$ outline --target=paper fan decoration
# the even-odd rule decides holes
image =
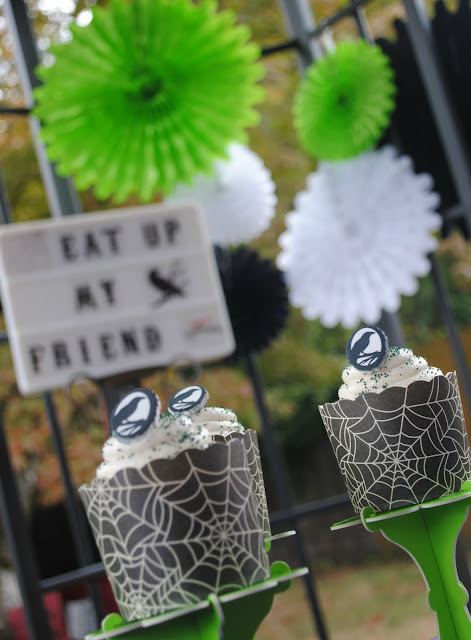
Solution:
[[[248,42],[250,34],[246,26],[235,25],[235,14],[231,11],[218,12],[216,2],[206,1],[195,4],[190,0],[114,0],[108,8],[94,7],[92,21],[87,27],[72,26],[73,41],[52,48],[56,61],[51,68],[39,67],[38,76],[45,83],[34,92],[38,104],[34,114],[43,122],[42,136],[47,145],[49,157],[57,163],[60,174],[73,174],[80,189],[95,185],[95,192],[98,198],[113,196],[118,203],[135,192],[142,201],[149,201],[157,191],[170,192],[178,181],[187,181],[198,173],[210,170],[215,159],[223,156],[226,145],[235,140],[245,140],[244,128],[257,123],[258,115],[253,106],[262,99],[263,89],[256,84],[263,74],[263,66],[257,62],[260,52],[257,46]]]
[[[318,318],[325,327],[332,327],[339,323],[348,328],[355,327],[361,320],[366,324],[373,324],[379,320],[382,310],[393,313],[400,307],[400,295],[413,295],[418,287],[417,278],[426,275],[430,268],[427,254],[435,249],[437,242],[432,233],[440,227],[440,216],[434,211],[440,200],[432,190],[432,179],[427,175],[413,174],[410,158],[398,155],[393,147],[385,147],[379,151],[369,151],[353,159],[342,162],[320,164],[318,171],[307,178],[307,190],[296,196],[294,211],[287,215],[287,231],[280,236],[279,243],[282,249],[277,261],[278,266],[285,271],[292,305],[301,309],[306,319]]]
[[[363,41],[340,43],[337,49],[311,65],[296,95],[294,107],[295,124],[301,143],[309,154],[319,159],[328,160],[345,159],[356,155],[374,146],[389,123],[389,115],[394,106],[394,90],[393,74],[387,58],[377,46],[371,46]]]
[[[236,356],[263,350],[279,335],[285,326],[289,311],[288,293],[283,275],[271,261],[261,258],[255,251],[242,247],[232,251],[216,246],[216,256],[236,343]]]
[[[436,187],[441,199],[441,210],[444,211],[459,201],[457,194],[428,100],[415,59],[406,23],[397,19],[395,26],[397,36],[392,42],[381,38],[377,43],[387,55],[394,70],[397,89],[396,107],[392,115],[392,129],[399,137],[402,150],[412,157],[416,171],[431,173]],[[468,0],[460,0],[457,10],[453,13],[440,1],[435,4],[435,14],[431,22],[431,31],[439,60],[444,70],[443,78],[457,116],[465,144],[471,149],[471,10]],[[458,224],[469,239],[471,232],[461,219]],[[448,233],[452,222],[444,218],[444,236]]]
[[[249,242],[263,233],[268,227],[274,215],[277,199],[275,195],[275,185],[268,170],[259,156],[243,145],[233,142],[228,149],[228,160],[215,161],[212,176],[200,175],[193,181],[192,186],[178,185],[168,201],[193,201],[197,203],[204,215],[211,240],[216,244],[233,245]]]

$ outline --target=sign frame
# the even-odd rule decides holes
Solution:
[[[8,225],[0,227],[0,289],[4,314],[19,391],[25,395],[65,387],[79,377],[101,380],[130,372],[168,366],[183,360],[198,362],[226,357],[235,351],[235,342],[212,244],[204,224],[204,219],[196,204],[188,203],[160,203]]]

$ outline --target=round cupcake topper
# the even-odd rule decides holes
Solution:
[[[133,438],[144,433],[155,420],[159,418],[160,410],[160,401],[157,395],[151,391],[146,389],[136,389],[126,394],[122,399],[115,407],[110,417],[111,429],[113,435],[123,439]]]
[[[382,330],[375,326],[364,326],[353,333],[348,342],[346,350],[347,358],[352,366],[361,371],[374,371],[382,367],[388,356],[388,339],[386,335]]]
[[[206,406],[209,398],[209,394],[205,387],[197,385],[194,385],[186,387],[173,395],[169,402],[168,407],[169,412],[173,414],[193,414]]]

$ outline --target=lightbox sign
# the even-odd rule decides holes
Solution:
[[[166,366],[183,357],[201,361],[226,356],[234,351],[234,340],[211,244],[198,210],[191,204],[153,205],[4,226],[0,230],[0,280],[2,301],[19,389],[24,395],[62,387],[81,375],[98,379],[120,373],[149,367]]]

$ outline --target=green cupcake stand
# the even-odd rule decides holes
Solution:
[[[333,525],[332,530],[337,530],[362,523],[369,532],[381,531],[384,537],[404,549],[418,565],[428,589],[428,605],[435,612],[439,633],[439,640],[469,640],[471,636],[471,618],[467,608],[468,594],[458,578],[456,567],[455,549],[458,536],[467,518],[469,505],[471,504],[471,481],[466,481],[460,491],[432,501],[384,513],[376,513],[370,508],[364,509],[360,515]]]
[[[253,640],[256,631],[271,609],[275,595],[288,589],[293,579],[305,575],[309,571],[305,568],[292,571],[286,563],[278,561],[272,564],[270,578],[249,588],[241,589],[221,596],[211,595],[205,600],[194,605],[135,622],[126,623],[118,613],[110,614],[104,619],[101,630],[86,636],[86,640],[105,640],[116,638],[123,640],[223,640]]]

